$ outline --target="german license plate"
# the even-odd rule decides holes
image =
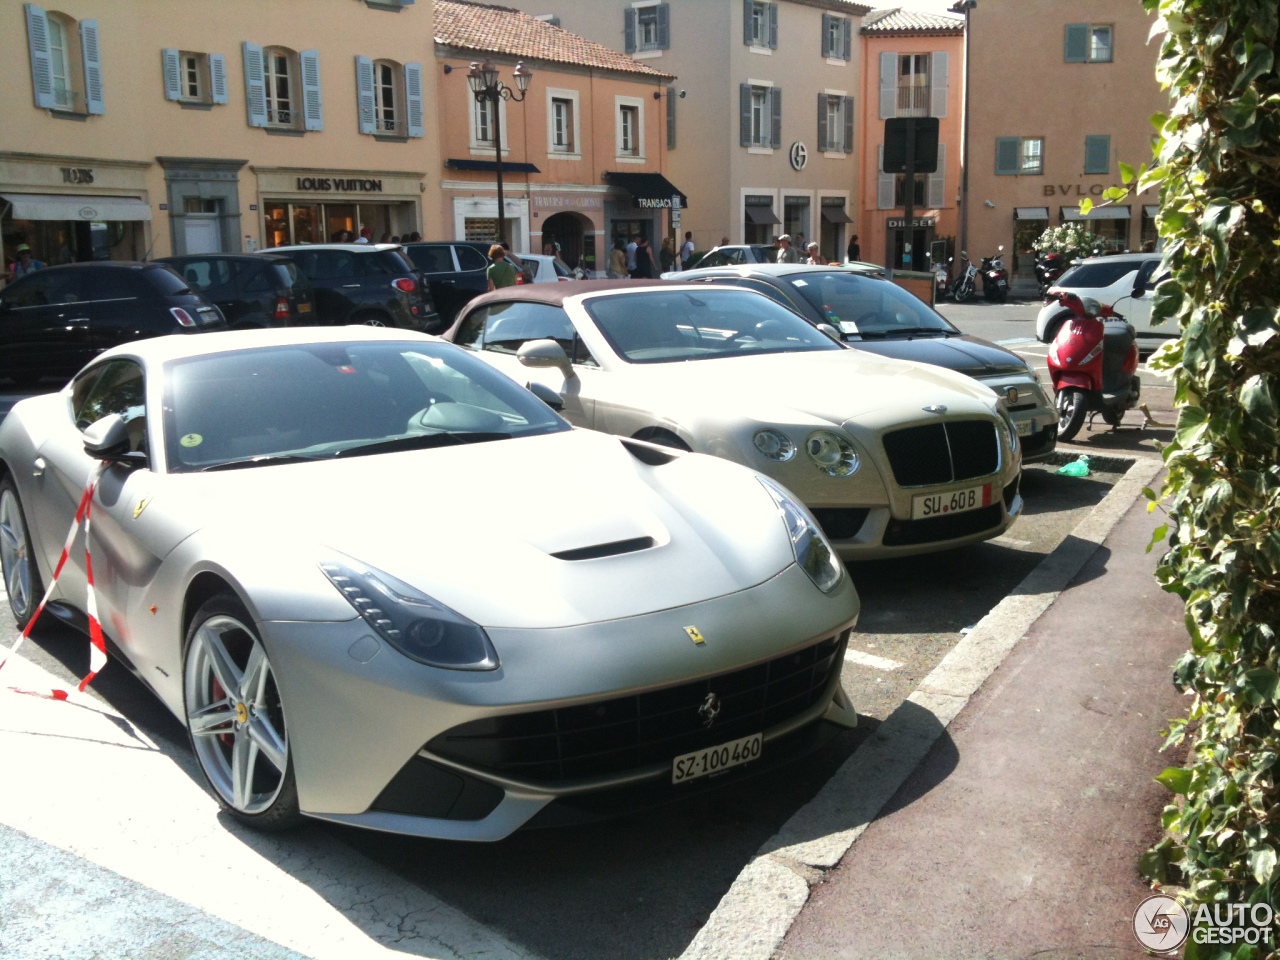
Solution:
[[[925,494],[913,496],[912,513],[912,520],[922,519],[979,509],[992,504],[992,484],[986,484],[937,494]]]
[[[1031,435],[1035,432],[1036,426],[1034,420],[1020,420],[1015,422],[1017,433],[1020,436],[1027,436]]]
[[[296,306],[299,313],[309,313],[312,309],[311,304],[307,303],[300,303]]]
[[[730,768],[759,758],[762,751],[762,734],[757,733],[723,744],[703,749],[677,757],[673,760],[672,783],[679,783],[717,773]]]

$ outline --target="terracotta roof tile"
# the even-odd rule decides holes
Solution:
[[[963,34],[964,26],[963,18],[951,15],[909,10],[901,8],[875,9],[865,17],[862,32],[871,35],[916,35]]]
[[[435,42],[446,46],[481,53],[501,54],[524,59],[567,64],[636,75],[654,80],[675,78],[640,63],[623,53],[594,42],[518,10],[495,5],[461,0],[434,0]]]

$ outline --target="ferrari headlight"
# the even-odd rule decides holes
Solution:
[[[499,666],[498,657],[485,631],[478,625],[400,580],[357,560],[335,552],[320,563],[321,570],[374,632],[402,654],[418,662],[435,667],[460,670],[493,670]]]
[[[860,465],[859,457],[851,442],[844,437],[832,431],[821,430],[810,433],[805,442],[805,447],[811,459],[823,472],[832,477],[847,477],[855,474]]]
[[[770,428],[760,429],[754,436],[753,441],[758,451],[768,459],[777,462],[783,462],[791,460],[795,456],[796,447],[790,438],[780,431]]]
[[[758,478],[778,507],[791,541],[796,562],[823,593],[831,593],[839,584],[844,574],[844,567],[815,521],[808,512],[778,485],[764,476]]]

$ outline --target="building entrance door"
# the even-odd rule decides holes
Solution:
[[[221,253],[221,240],[218,220],[216,216],[202,217],[187,215],[183,221],[183,229],[186,253],[190,254]]]

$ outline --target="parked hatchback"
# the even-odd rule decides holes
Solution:
[[[326,325],[364,324],[420,330],[430,333],[442,330],[444,325],[417,271],[399,244],[316,244],[270,248],[266,255],[287,257],[299,268],[312,286],[318,323]]]
[[[47,377],[67,379],[99,353],[118,344],[159,335],[225,329],[226,323],[218,308],[196,293],[168,264],[110,261],[48,267],[27,275],[0,291],[0,375],[28,387]]]
[[[167,263],[186,280],[187,284],[219,308],[231,328],[253,328],[317,324],[313,293],[309,281],[289,258],[266,255],[196,254],[160,258],[158,262]]]
[[[487,291],[488,243],[468,241],[426,241],[404,244],[404,250],[426,283],[438,312],[447,325],[461,308],[474,297]]]
[[[1090,297],[1102,304],[1110,306],[1134,326],[1141,350],[1152,350],[1165,340],[1177,338],[1181,333],[1175,324],[1153,325],[1151,321],[1152,291],[1157,284],[1168,277],[1168,272],[1159,270],[1163,254],[1149,252],[1095,257],[1084,259],[1061,276],[1049,289],[1050,294],[1058,291],[1074,293],[1083,298]],[[1036,337],[1047,344],[1054,340],[1063,321],[1072,314],[1054,298],[1046,302],[1037,317]]]

